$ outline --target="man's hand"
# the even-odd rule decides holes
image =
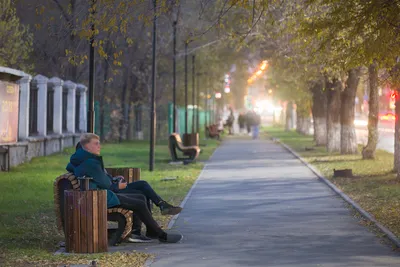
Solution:
[[[125,189],[127,187],[127,183],[125,182],[120,182],[118,185],[119,190]]]

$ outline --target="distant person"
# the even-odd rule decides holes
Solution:
[[[253,126],[252,124],[253,139],[258,139],[259,135],[259,129],[261,122],[261,118],[260,114],[259,114],[255,112],[253,112]]]
[[[254,120],[253,112],[250,110],[246,113],[245,118],[245,122],[247,130],[248,135],[252,136],[251,135],[251,130],[253,123],[253,118]]]
[[[221,118],[219,118],[217,128],[218,132],[223,132],[224,130],[224,126],[223,119]]]
[[[226,123],[227,128],[228,126],[229,135],[233,135],[233,128],[234,118],[235,120],[232,108],[230,108],[230,113]]]
[[[246,121],[245,114],[242,112],[241,112],[238,117],[239,131],[241,133],[245,133],[245,125]]]

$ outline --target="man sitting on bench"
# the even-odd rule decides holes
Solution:
[[[66,169],[77,177],[87,176],[94,178],[90,182],[90,189],[107,189],[107,208],[118,206],[134,211],[135,213],[151,232],[156,233],[158,238],[162,242],[175,243],[181,241],[182,234],[172,234],[164,232],[153,218],[147,204],[146,198],[149,198],[155,205],[159,207],[163,215],[174,215],[180,212],[182,208],[173,206],[165,201],[159,196],[156,193],[146,181],[139,181],[127,184],[121,177],[112,177],[105,172],[103,160],[100,154],[101,149],[99,136],[92,133],[86,133],[81,136],[79,144],[76,151],[71,157]],[[136,193],[139,191],[142,193],[143,197]]]

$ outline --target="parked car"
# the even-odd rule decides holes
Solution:
[[[382,121],[395,121],[396,119],[396,115],[392,112],[384,112],[379,114],[379,120]]]

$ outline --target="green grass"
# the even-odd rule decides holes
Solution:
[[[25,266],[28,262],[36,266],[51,266],[51,264],[74,263],[86,263],[95,257],[101,257],[102,266],[125,266],[122,258],[130,260],[128,266],[141,266],[148,255],[142,253],[106,255],[98,256],[88,255],[67,257],[63,256],[52,256],[53,252],[57,249],[58,243],[65,238],[56,230],[56,220],[54,211],[53,192],[53,181],[60,175],[66,172],[65,167],[74,149],[70,148],[60,153],[45,157],[34,158],[31,162],[12,168],[10,172],[0,172],[0,266]],[[186,165],[169,165],[170,157],[168,150],[167,142],[159,142],[156,147],[155,160],[155,169],[152,173],[148,171],[149,153],[149,142],[134,141],[117,144],[103,144],[102,153],[106,167],[141,167],[141,179],[148,181],[159,194],[166,200],[178,205],[183,199],[203,168],[202,160],[207,160],[218,145],[218,141],[212,140],[199,142],[208,146],[203,146],[198,163]],[[155,218],[165,227],[171,217],[165,216],[160,216],[159,211],[155,211]],[[173,181],[159,181],[162,177],[178,177]],[[137,265],[131,263],[137,261]]]
[[[289,146],[308,162],[314,166],[328,179],[341,189],[345,193],[355,201],[364,209],[370,213],[382,224],[392,231],[396,236],[400,238],[400,180],[396,178],[396,174],[392,172],[393,168],[393,154],[380,150],[376,150],[376,158],[373,160],[363,160],[361,154],[361,146],[357,155],[349,155],[331,154],[327,153],[325,147],[315,147],[312,136],[304,136],[292,131],[287,133],[281,127],[268,127],[264,129],[268,135],[277,138],[282,142]],[[353,170],[353,174],[356,178],[333,178],[333,169],[344,169],[349,168]],[[305,151],[306,147],[316,149],[311,151]]]

